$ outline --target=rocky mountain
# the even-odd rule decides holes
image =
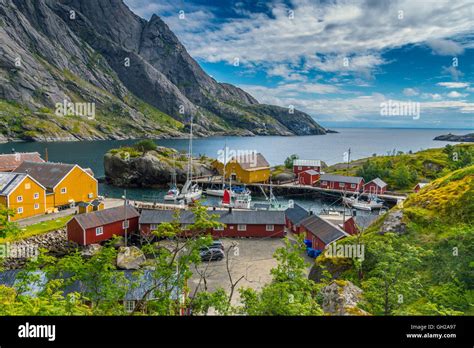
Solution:
[[[326,130],[305,113],[276,106],[259,104],[257,100],[244,91],[232,85],[218,82],[205,73],[165,23],[156,14],[148,21],[137,16],[120,0],[0,0],[0,120],[0,141],[15,138],[30,140],[48,140],[115,139],[142,137],[178,137],[184,135],[192,115],[196,123],[195,132],[198,136],[224,134],[247,135],[300,135],[325,134]]]
[[[474,142],[474,133],[471,133],[463,135],[456,135],[449,133],[447,134],[438,136],[433,139],[434,140],[444,141],[457,142]]]

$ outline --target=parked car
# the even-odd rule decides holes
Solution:
[[[200,252],[201,260],[204,261],[218,261],[223,259],[225,255],[224,256],[224,251],[219,248],[202,248]]]
[[[223,252],[224,250],[224,246],[223,242],[219,240],[216,240],[211,244],[210,248],[214,248],[221,249]]]

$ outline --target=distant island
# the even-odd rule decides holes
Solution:
[[[458,142],[474,142],[474,133],[470,133],[465,135],[456,135],[449,133],[450,134],[441,135],[434,138],[433,140],[445,141]]]

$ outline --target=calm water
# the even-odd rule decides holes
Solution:
[[[472,132],[472,130],[417,129],[376,129],[345,128],[336,130],[340,133],[317,136],[283,137],[278,136],[256,137],[219,137],[194,139],[194,155],[204,154],[216,158],[219,150],[223,148],[225,141],[230,149],[236,150],[254,150],[262,153],[272,165],[282,164],[288,155],[297,154],[300,158],[313,159],[321,159],[330,165],[343,161],[345,152],[351,149],[351,160],[370,156],[375,153],[381,156],[394,149],[405,152],[437,147],[443,147],[449,142],[437,141],[432,141],[435,136],[448,133],[461,134]],[[97,141],[75,142],[41,143],[12,143],[0,144],[0,153],[9,153],[14,149],[19,152],[38,151],[43,155],[47,147],[50,161],[70,163],[76,163],[83,167],[91,167],[98,178],[104,176],[103,161],[103,156],[109,149],[132,144],[137,140],[126,140],[124,141]],[[139,199],[154,200],[153,197],[162,197],[162,190],[132,189],[127,191],[131,199]],[[155,140],[160,145],[186,151],[188,144],[186,139]],[[123,190],[105,185],[100,185],[100,193],[112,197],[119,197],[123,194]],[[307,206],[315,205],[319,207],[324,204],[313,200],[309,201],[304,199],[300,202]]]

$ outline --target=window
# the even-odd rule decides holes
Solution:
[[[39,193],[34,193],[34,199],[39,199]]]
[[[327,185],[327,181],[322,181],[321,184],[323,185]]]
[[[31,184],[29,183],[25,183],[25,189],[28,190],[31,188]]]
[[[351,184],[351,188],[355,188],[357,186],[355,184]]]
[[[92,199],[94,197],[93,193],[89,193],[88,196],[89,199]]]
[[[17,202],[23,202],[23,197],[21,196],[17,196]]]
[[[298,170],[302,170],[302,166],[298,166]]]
[[[62,190],[60,191],[62,195],[63,194],[67,193],[67,188],[64,187],[60,189]]]
[[[37,210],[39,209],[39,204],[37,203],[34,204],[34,209]]]
[[[266,225],[266,231],[274,231],[274,225]]]
[[[135,308],[135,301],[131,300],[126,300],[128,301],[124,301],[124,307],[126,312],[131,313]]]
[[[20,214],[24,213],[23,212],[23,207],[18,207],[17,209],[17,213]]]
[[[151,224],[150,226],[150,230],[157,230],[158,226],[157,224]]]
[[[237,230],[240,231],[245,231],[247,230],[247,226],[243,224],[239,224],[237,227]]]
[[[213,229],[216,231],[223,231],[224,230],[224,226],[223,225],[215,228]]]
[[[126,221],[123,221],[122,227],[125,229],[125,228],[129,228],[129,220],[124,220]]]
[[[340,187],[344,188],[345,187],[345,183],[340,183]]]
[[[103,233],[103,227],[97,227],[96,230],[96,236],[102,235]]]

